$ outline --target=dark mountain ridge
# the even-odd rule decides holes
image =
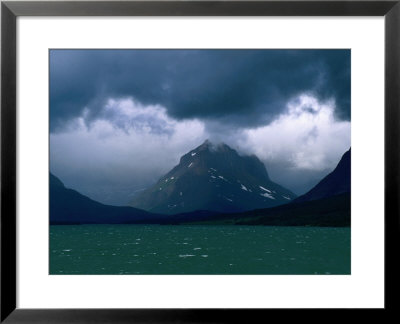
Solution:
[[[347,193],[316,200],[292,203],[271,208],[254,210],[241,213],[227,214],[220,214],[210,215],[201,219],[194,220],[189,218],[187,220],[177,219],[166,219],[166,222],[192,225],[255,225],[278,226],[309,226],[332,227],[345,227],[350,226],[351,215],[351,195]]]
[[[50,225],[61,224],[118,224],[141,223],[146,223],[151,220],[162,217],[162,216],[131,207],[121,207],[105,205],[95,201],[85,196],[74,190],[66,188],[59,178],[50,173],[49,183],[50,191],[50,200],[49,204],[50,220]]]
[[[314,187],[309,191],[303,195],[295,199],[294,202],[299,202],[315,200],[330,197],[341,194],[351,192],[351,148],[348,151],[344,153],[335,169],[325,177]]]

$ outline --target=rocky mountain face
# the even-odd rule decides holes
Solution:
[[[131,206],[152,212],[166,214],[173,214],[189,212],[199,210],[205,210],[223,212],[237,212],[260,208],[267,208],[291,202],[297,195],[270,180],[264,164],[255,156],[242,156],[225,144],[214,145],[206,140],[202,145],[182,156],[178,165],[159,180],[156,184],[144,191],[130,202]]]
[[[351,149],[349,149],[342,157],[335,169],[318,183],[318,184],[309,191],[303,195],[294,200],[294,202],[302,202],[315,200],[334,196],[351,192]]]

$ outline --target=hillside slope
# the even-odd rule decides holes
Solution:
[[[49,204],[50,220],[50,225],[61,224],[106,224],[135,223],[149,222],[152,219],[161,217],[158,215],[149,213],[142,210],[130,207],[121,207],[105,205],[95,201],[85,196],[74,190],[66,188],[62,182],[57,177],[50,173],[49,186],[50,184],[50,200]]]

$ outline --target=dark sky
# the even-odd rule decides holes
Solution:
[[[214,142],[224,141],[244,153],[256,153],[266,165],[272,179],[300,194],[307,190],[324,175],[331,170],[350,145],[350,50],[50,50],[50,116],[51,170],[69,186],[105,203],[124,204],[134,192],[149,185],[178,162],[181,155],[199,145],[207,138]]]

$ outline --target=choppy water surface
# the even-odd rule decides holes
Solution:
[[[245,226],[169,226],[147,225],[83,225],[50,226],[50,274],[350,274],[350,228],[287,227]]]

